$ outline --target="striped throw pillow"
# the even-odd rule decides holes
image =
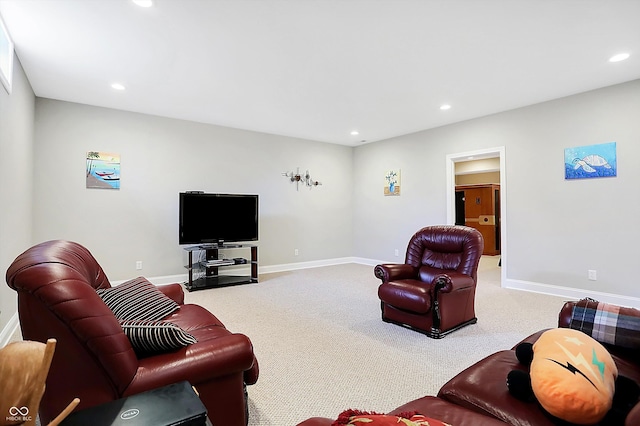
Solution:
[[[143,277],[139,277],[114,287],[96,290],[97,293],[104,302],[112,311],[118,320],[159,320],[179,309],[179,305],[173,300],[165,295],[152,284]]]
[[[193,344],[197,342],[196,338],[171,322],[163,321],[137,320],[119,321],[125,334],[129,339],[135,352],[140,356],[170,351]]]

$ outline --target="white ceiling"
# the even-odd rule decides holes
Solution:
[[[473,118],[640,78],[640,0],[179,0],[155,0],[152,8],[140,8],[128,0],[0,0],[0,12],[16,45],[17,55],[37,96],[353,146]],[[626,62],[608,63],[609,57],[624,50],[632,55]],[[117,81],[127,88],[120,93],[109,86]],[[453,107],[446,112],[438,108],[445,102]]]

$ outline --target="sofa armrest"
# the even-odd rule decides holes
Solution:
[[[640,403],[637,403],[628,414],[625,420],[624,426],[632,426],[639,425],[640,423]]]
[[[172,284],[156,286],[160,291],[168,297],[170,298],[180,305],[184,305],[184,291],[181,285],[177,283]]]
[[[418,269],[408,264],[379,264],[374,269],[374,275],[378,278],[383,282],[385,282],[402,279],[416,279],[418,276]]]
[[[433,285],[437,286],[437,291],[444,293],[450,293],[459,290],[471,287],[475,284],[474,280],[471,276],[456,272],[447,272],[449,273],[437,275],[433,281]]]
[[[246,385],[252,385],[256,383],[258,379],[259,375],[259,365],[257,359],[254,355],[254,359],[252,367],[249,369],[244,371],[244,381]]]
[[[240,334],[232,334],[222,337],[193,344],[174,352],[161,354],[140,359],[137,373],[123,394],[123,396],[131,395],[187,379],[194,386],[200,383],[205,383],[216,378],[236,373],[241,373],[252,368],[254,360],[253,348],[251,342],[247,336]]]
[[[566,301],[563,305],[559,313],[558,320],[558,327],[563,328],[569,328],[571,320],[573,309],[576,303],[575,301]]]

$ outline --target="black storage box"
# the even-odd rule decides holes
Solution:
[[[206,409],[188,382],[184,381],[110,402],[75,412],[68,416],[59,426],[179,426],[204,426],[208,424],[206,416]]]

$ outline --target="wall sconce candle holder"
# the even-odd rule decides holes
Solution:
[[[301,175],[298,167],[296,172],[288,172],[282,173],[282,175],[289,178],[291,182],[296,184],[296,190],[299,190],[299,184],[302,184],[310,188],[317,186],[322,185],[322,183],[318,181],[312,179],[308,169],[304,175]]]

